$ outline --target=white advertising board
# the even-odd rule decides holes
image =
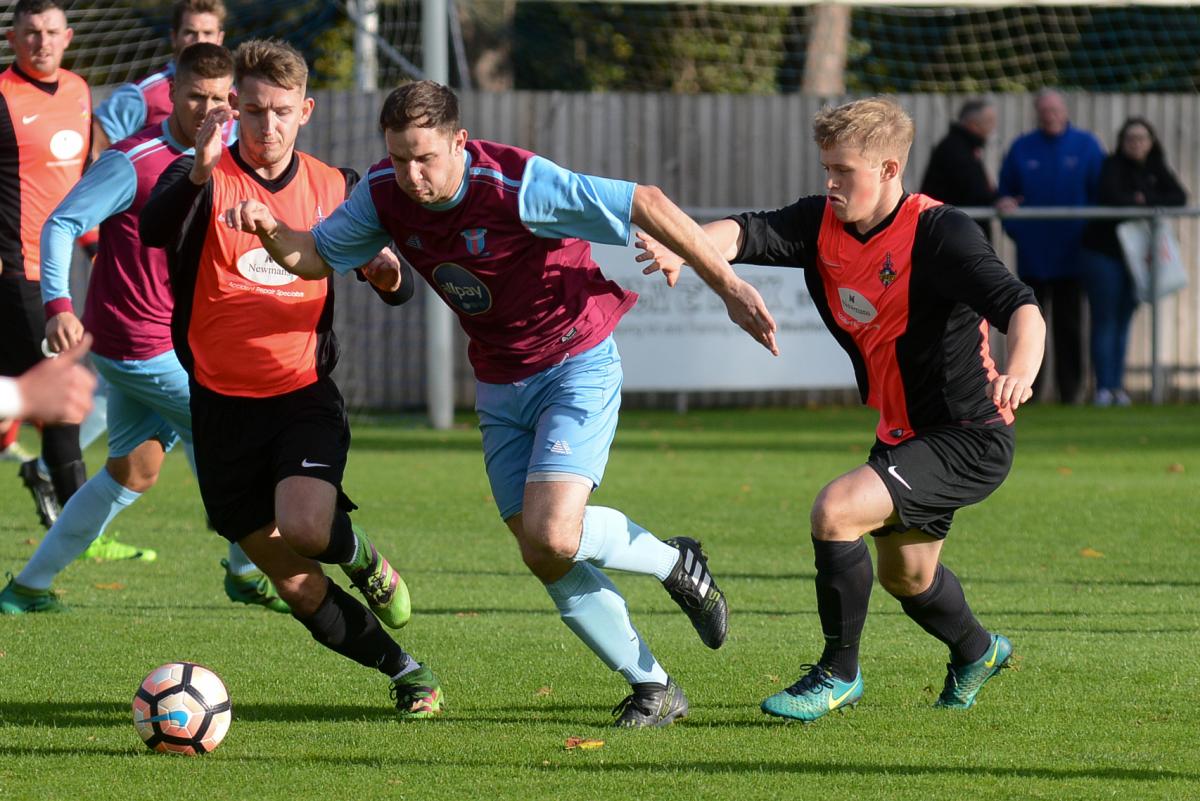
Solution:
[[[593,244],[593,257],[606,276],[640,295],[638,302],[617,327],[615,337],[622,357],[625,389],[639,391],[698,391],[845,388],[855,386],[850,360],[825,328],[806,288],[802,269],[737,265],[738,274],[757,287],[778,326],[777,343],[782,354],[776,358],[729,319],[723,302],[687,267],[674,288],[668,288],[661,274],[641,275],[642,265],[634,261],[637,248]]]

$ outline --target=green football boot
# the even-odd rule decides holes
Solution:
[[[89,560],[99,562],[133,560],[151,562],[156,560],[158,554],[152,549],[130,545],[118,541],[116,534],[112,532],[104,532],[88,546],[86,550],[79,556],[77,560]]]
[[[0,614],[11,615],[30,613],[59,613],[69,611],[68,607],[59,600],[56,594],[48,590],[37,590],[26,588],[16,583],[9,573],[9,582],[0,592]]]
[[[855,706],[863,696],[863,681],[860,669],[852,682],[846,682],[836,677],[821,665],[802,665],[801,670],[807,669],[807,673],[791,686],[765,699],[761,705],[762,711],[769,715],[811,722],[835,710]]]
[[[406,625],[411,616],[411,602],[407,586],[402,578],[378,551],[358,526],[353,526],[353,532],[358,542],[357,555],[354,561],[339,565],[353,584],[363,595],[373,613],[388,627],[398,629]]]
[[[422,663],[417,669],[401,676],[393,681],[390,688],[391,697],[395,703],[398,714],[403,719],[422,719],[435,717],[443,712],[444,695],[440,687],[440,682],[434,673]]]
[[[231,601],[251,605],[260,605],[272,611],[286,614],[290,612],[290,607],[278,594],[277,590],[266,575],[258,571],[239,575],[230,571],[228,560],[224,559],[219,561],[225,570],[224,589],[227,596]]]
[[[956,666],[951,663],[947,665],[948,670],[943,689],[934,705],[935,708],[968,709],[973,705],[980,690],[987,681],[1009,665],[1013,650],[1011,642],[1001,634],[992,635],[991,643],[982,657],[975,661],[966,665]]]

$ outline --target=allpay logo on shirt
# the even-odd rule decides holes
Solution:
[[[289,284],[297,280],[297,276],[293,275],[276,263],[265,249],[260,247],[247,252],[238,258],[236,267],[239,273],[247,279],[262,286],[281,286]]]

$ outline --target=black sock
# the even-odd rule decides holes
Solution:
[[[60,505],[63,506],[87,480],[86,467],[83,461],[77,460],[60,465],[52,466],[48,465],[50,479],[54,487],[55,493]]]
[[[825,646],[819,664],[844,681],[852,681],[857,674],[859,641],[866,618],[873,581],[873,571],[868,547],[862,538],[852,542],[824,541],[813,538],[817,574],[815,581],[818,611],[825,640]]]
[[[343,564],[349,562],[354,556],[356,545],[356,540],[348,513],[340,509],[335,509],[330,535],[329,543],[323,552],[313,557],[317,561],[328,564]]]
[[[48,425],[43,427],[42,436],[42,457],[46,465],[60,505],[65,505],[67,501],[87,480],[86,470],[79,444],[79,425]]]
[[[898,598],[905,612],[926,631],[949,647],[952,662],[957,665],[963,665],[977,660],[983,656],[991,641],[991,635],[974,616],[967,603],[960,583],[953,572],[939,564],[930,587],[918,595]]]
[[[382,628],[373,614],[364,606],[329,579],[326,597],[316,611],[308,618],[296,617],[311,633],[315,640],[326,647],[363,665],[380,671],[390,678],[398,674],[409,661],[408,655]]]

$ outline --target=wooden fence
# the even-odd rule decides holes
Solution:
[[[810,133],[810,122],[822,101],[801,95],[770,96],[639,94],[586,94],[551,92],[466,93],[461,97],[464,122],[472,137],[498,140],[528,148],[574,170],[656,184],[682,206],[692,208],[730,207],[774,208],[805,194],[822,193],[823,174]],[[425,370],[423,314],[428,295],[398,310],[386,308],[354,282],[341,281],[336,325],[344,350],[337,377],[352,407],[389,409],[423,406]],[[1124,118],[1134,114],[1146,117],[1157,129],[1169,162],[1191,193],[1200,188],[1200,95],[1106,95],[1067,96],[1074,126],[1092,130],[1109,149]],[[1200,389],[1200,221],[1192,218],[1175,222],[1192,280],[1187,289],[1162,303],[1160,316],[1161,360],[1166,367],[1168,399],[1194,398]],[[334,164],[353,167],[362,172],[385,154],[376,121],[383,94],[320,92],[312,121],[302,133],[300,147]],[[902,95],[897,98],[913,116],[918,128],[907,171],[907,188],[917,188],[933,144],[944,135],[965,95]],[[1000,125],[984,156],[994,177],[1005,148],[1017,135],[1034,127],[1032,96],[1024,95],[995,96]],[[1135,321],[1130,357],[1130,385],[1136,395],[1149,390],[1149,315],[1141,311]],[[692,398],[699,404],[796,402],[805,396],[777,392],[712,395]],[[455,364],[438,368],[454,370],[457,402],[465,406],[473,402],[473,387],[461,337]],[[1001,256],[1012,265],[1013,254],[1007,239],[998,242]]]

